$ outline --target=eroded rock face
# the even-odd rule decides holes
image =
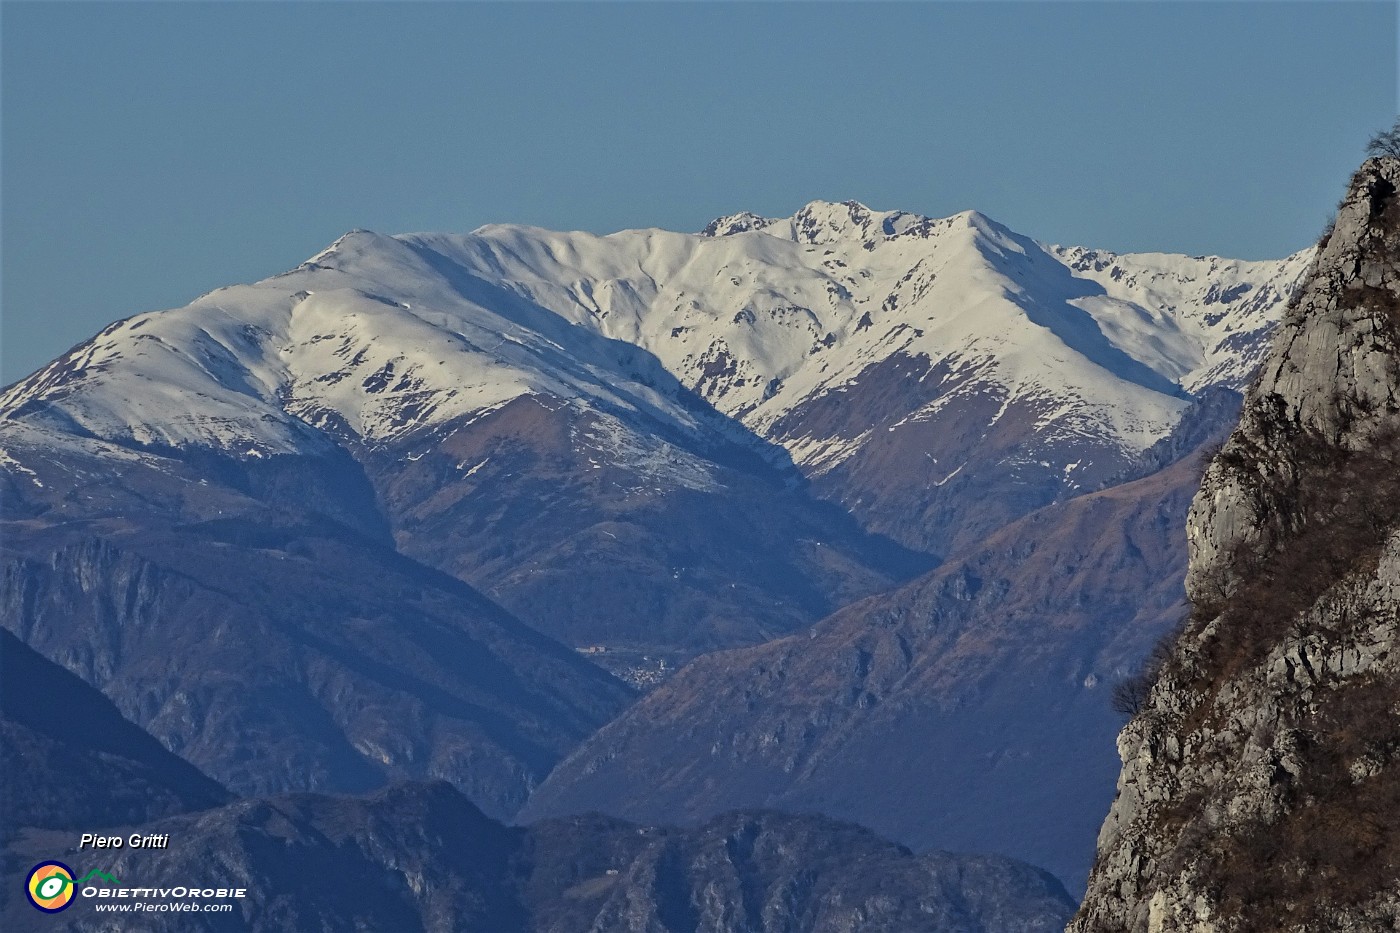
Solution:
[[[1371,159],[1358,170],[1304,289],[1288,314],[1234,432],[1206,473],[1189,518],[1191,621],[1168,658],[1146,707],[1118,737],[1123,764],[1117,800],[1102,829],[1089,892],[1070,930],[1078,933],[1117,931],[1376,931],[1400,926],[1400,521],[1400,159]]]

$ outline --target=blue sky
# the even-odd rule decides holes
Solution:
[[[1395,3],[1066,3],[74,4],[5,2],[0,8],[0,171],[4,382],[14,381],[120,316],[184,303],[215,286],[260,278],[293,266],[348,229],[458,231],[503,221],[604,232],[639,225],[696,230],[714,216],[745,209],[786,215],[815,197],[941,215],[972,207],[1038,239],[1124,250],[1155,249],[1264,259],[1306,247],[1324,225],[1369,135],[1394,119],[1397,89],[1397,16]]]

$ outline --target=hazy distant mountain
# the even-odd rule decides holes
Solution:
[[[0,439],[19,500],[52,504],[53,491],[37,491],[49,464],[75,456],[149,465],[199,448],[237,459],[322,458],[347,450],[364,474],[400,550],[476,585],[536,627],[572,644],[621,643],[687,652],[762,640],[795,629],[918,568],[918,562],[864,536],[856,525],[936,556],[1072,491],[1093,488],[1170,430],[1194,393],[1214,385],[1239,386],[1308,254],[1265,263],[1044,247],[972,211],[941,220],[815,201],[788,220],[726,219],[699,236],[644,229],[603,236],[494,225],[466,235],[349,235],[293,271],[257,284],[213,291],[185,308],[121,321],[0,397]],[[824,510],[811,494],[843,506]]]
[[[13,523],[0,546],[4,584],[0,607],[6,625],[39,652],[75,672],[109,696],[122,713],[229,788],[244,794],[296,789],[367,790],[395,777],[442,777],[453,781],[489,812],[509,815],[570,747],[617,713],[630,700],[630,690],[570,651],[531,630],[461,583],[355,536],[344,527],[293,516],[256,513],[169,529],[124,527],[148,516],[80,521],[33,530],[38,521]]]
[[[248,889],[232,914],[143,913],[138,924],[116,918],[122,930],[453,930],[507,933],[754,931],[1045,933],[1061,930],[1074,905],[1051,875],[1007,858],[929,853],[917,856],[858,827],[814,815],[733,813],[688,830],[638,826],[601,817],[546,821],[522,830],[490,820],[447,783],[401,783],[365,798],[305,794],[238,800],[127,721],[95,690],[0,630],[0,764],[1,925],[7,930],[112,930],[115,918],[100,913],[83,897],[57,917],[38,913],[20,896],[23,874],[37,861],[59,857],[85,875],[96,869],[126,888],[205,884]],[[163,834],[173,841],[167,849],[76,849],[78,830],[118,836]]]
[[[237,800],[122,717],[97,691],[0,630],[0,792],[0,864],[0,926],[7,930],[110,930],[114,921],[82,898],[57,917],[37,913],[20,894],[23,874],[38,860],[60,858],[84,874],[97,869],[126,887],[204,884],[248,889],[233,914],[142,914],[142,930],[458,930],[485,933],[636,933],[849,931],[1045,933],[1061,929],[1074,904],[1050,875],[1011,859],[931,853],[917,856],[858,827],[813,815],[733,813],[691,830],[644,827],[600,817],[547,821],[524,830],[493,822],[446,782],[401,783],[364,799],[308,794]],[[169,849],[76,849],[78,830],[125,837],[133,833],[169,837]]]
[[[61,667],[47,661],[8,632],[0,628],[0,821],[0,838],[9,839],[18,825],[85,831],[110,824],[139,823],[180,812],[217,806],[232,798],[227,791],[123,717],[106,697]]]
[[[699,659],[597,733],[566,759],[532,797],[522,818],[597,810],[636,820],[702,818],[735,806],[815,810],[862,823],[911,846],[1002,852],[1051,869],[1073,889],[1085,882],[1102,813],[1112,798],[1117,761],[1113,740],[1123,720],[1111,707],[1109,691],[1184,614],[1185,543],[1181,530],[1200,469],[1191,457],[1142,479],[1039,510],[900,589],[855,603],[799,635]]]
[[[248,889],[230,914],[151,913],[141,916],[141,930],[293,930],[472,931],[476,933],[680,933],[921,933],[1051,933],[1062,929],[1074,904],[1050,875],[1010,859],[935,853],[915,855],[863,829],[813,815],[738,812],[689,830],[643,827],[603,818],[550,821],[525,829],[508,828],[487,818],[447,784],[402,784],[362,799],[305,794],[235,802],[225,807],[148,824],[139,831],[166,834],[179,843],[166,849],[73,854],[71,835],[31,834],[7,852],[7,863],[27,866],[42,857],[60,857],[103,869],[128,885],[159,885],[196,879]],[[57,917],[40,915],[18,896],[19,880],[8,876],[0,918],[7,930],[108,930],[112,921],[83,898]]]
[[[941,220],[815,201],[786,220],[736,214],[694,235],[644,229],[602,236],[493,225],[465,235],[351,233],[291,272],[122,321],[0,394],[0,494],[4,501],[4,627],[108,695],[124,715],[237,793],[369,789],[396,778],[447,778],[493,817],[511,815],[569,751],[628,705],[634,694],[570,649],[605,646],[604,662],[645,655],[674,662],[716,649],[758,645],[745,654],[708,657],[676,683],[707,703],[691,729],[652,748],[658,781],[644,791],[692,816],[752,799],[830,808],[920,840],[965,785],[982,794],[943,834],[984,850],[1012,838],[1071,878],[1078,862],[1021,830],[999,794],[1024,791],[1032,766],[1006,765],[990,780],[968,755],[1003,761],[1047,715],[1069,750],[1111,728],[1096,684],[1131,663],[1176,610],[1178,472],[1064,503],[1110,482],[1155,471],[1193,446],[1209,405],[1245,380],[1310,253],[1263,263],[1046,247],[971,211]],[[958,738],[959,763],[928,773],[936,812],[914,787],[875,797],[851,783],[856,754],[874,763],[911,748],[911,762]],[[1039,787],[1025,805],[1079,821],[1098,777],[1078,788]],[[573,760],[645,722],[674,691],[642,705]],[[745,666],[772,653],[795,675],[781,688]],[[634,743],[607,773],[635,780],[648,749]],[[551,780],[538,806],[564,806],[572,764]],[[682,754],[716,791],[686,787]],[[961,673],[942,652],[979,642]],[[896,714],[909,703],[925,732],[905,732]],[[943,599],[948,622],[930,626],[924,610]],[[1002,818],[991,831],[978,822],[997,798]],[[1122,573],[1076,573],[1087,560]],[[718,729],[719,751],[695,739]],[[724,769],[754,761],[751,779]]]

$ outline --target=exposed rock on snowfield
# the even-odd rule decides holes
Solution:
[[[1240,425],[1210,466],[1190,512],[1192,620],[1165,665],[1144,709],[1119,736],[1123,766],[1117,799],[1102,831],[1088,894],[1071,929],[1077,933],[1227,933],[1303,931],[1359,933],[1400,928],[1400,607],[1400,196],[1400,159],[1369,159],[1354,176],[1337,218],[1246,399]]]

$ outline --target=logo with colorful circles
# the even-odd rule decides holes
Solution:
[[[29,901],[36,909],[48,913],[56,913],[69,907],[75,895],[74,872],[68,865],[57,861],[46,861],[38,864],[29,872],[26,883],[26,891]]]

